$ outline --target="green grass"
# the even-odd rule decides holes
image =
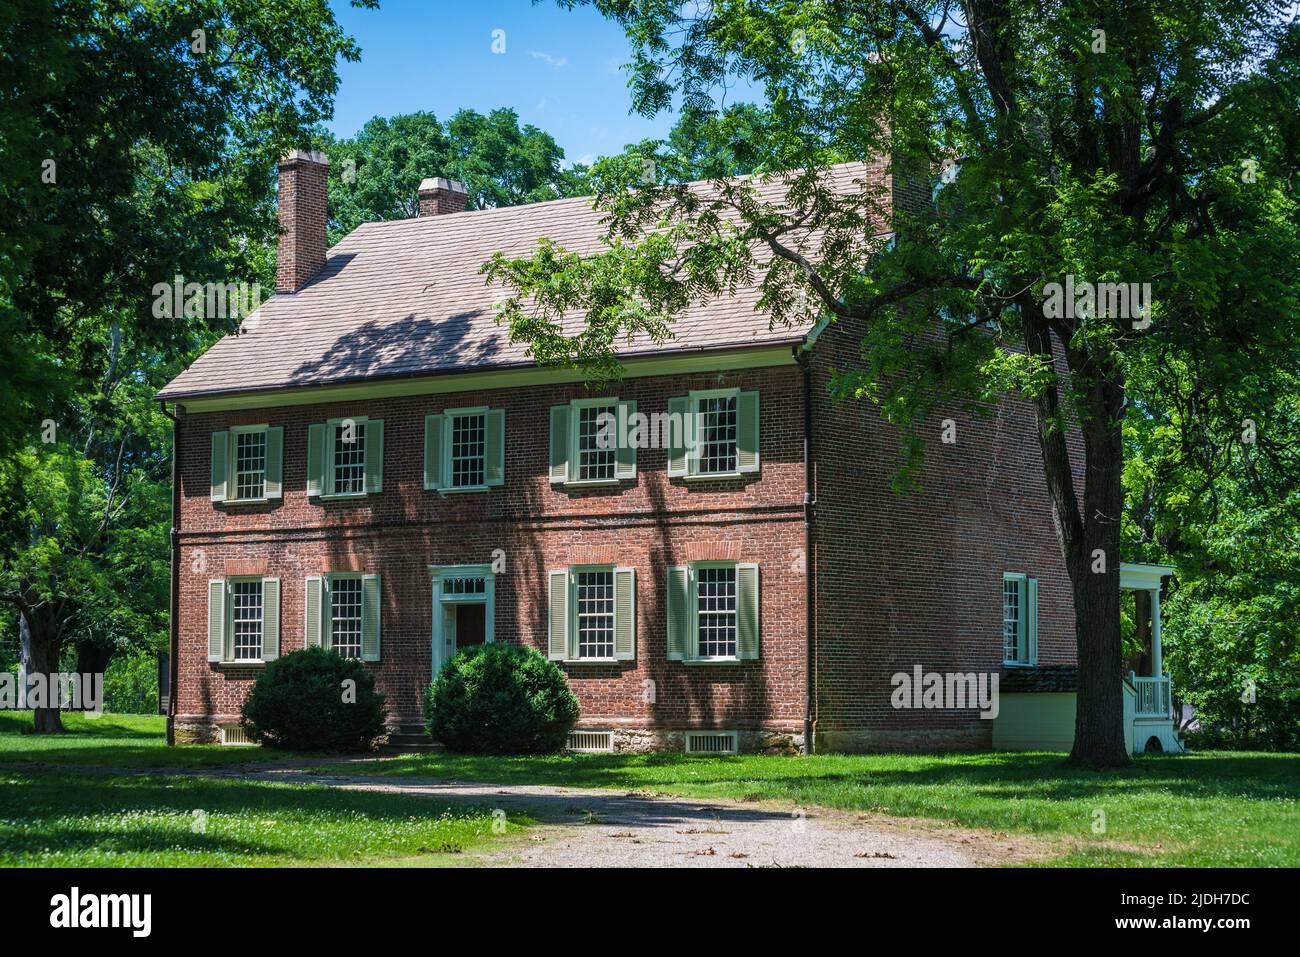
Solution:
[[[678,755],[582,755],[528,758],[486,758],[440,754],[397,757],[336,770],[365,774],[647,790],[683,796],[781,800],[826,807],[950,821],[968,827],[1041,836],[1057,849],[1051,863],[1070,865],[1300,866],[1300,755],[1217,753],[1139,757],[1129,770],[1102,772],[1067,769],[1058,753],[983,753],[936,755],[822,755],[798,758],[757,756],[701,757]],[[1094,833],[1094,825],[1104,820],[1104,833]]]
[[[496,827],[490,808],[449,805],[417,796],[353,792],[328,787],[192,777],[79,772],[68,765],[135,768],[198,767],[277,758],[275,751],[211,746],[165,747],[163,719],[153,716],[63,715],[67,735],[30,735],[30,713],[0,712],[0,866],[152,866],[437,865],[466,863],[466,853],[508,841],[531,822],[515,815]]]
[[[31,734],[32,718],[30,711],[0,711],[0,764],[25,763],[130,767],[201,767],[278,760],[276,752],[259,748],[236,748],[211,745],[190,745],[167,748],[165,741],[165,717],[150,715],[122,715],[106,714],[94,719],[78,712],[61,715],[66,734],[44,735]]]

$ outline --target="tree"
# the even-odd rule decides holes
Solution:
[[[0,9],[0,269],[0,453],[0,599],[16,607],[34,671],[57,672],[68,639],[102,662],[109,647],[156,632],[157,614],[128,607],[131,582],[156,581],[157,568],[139,552],[165,519],[157,482],[165,430],[148,401],[161,373],[190,350],[234,329],[238,318],[227,313],[177,316],[156,308],[154,287],[174,280],[228,284],[265,276],[267,253],[277,235],[272,170],[285,149],[304,145],[318,122],[328,117],[337,85],[336,60],[359,56],[325,0],[200,0],[184,4],[143,4],[121,0],[15,0]],[[43,708],[36,716],[36,731],[59,730],[58,712]],[[375,0],[353,0],[353,6],[375,7]]]
[[[329,204],[331,242],[336,242],[364,222],[411,218],[418,215],[418,186],[426,177],[443,176],[467,184],[470,208],[479,209],[536,202],[583,194],[587,186],[584,166],[563,167],[564,153],[550,135],[530,125],[520,126],[515,111],[499,108],[486,115],[461,109],[445,125],[429,112],[371,118],[353,139],[335,140],[322,132],[317,139],[331,160]]]
[[[688,302],[724,296],[730,284],[756,273],[774,322],[809,320],[820,312],[861,332],[862,363],[839,376],[839,396],[877,401],[890,419],[904,425],[913,462],[921,447],[915,428],[936,410],[989,405],[1011,389],[1031,400],[1054,523],[1072,585],[1080,678],[1073,763],[1095,766],[1124,765],[1119,578],[1124,424],[1128,408],[1160,399],[1161,370],[1178,369],[1194,381],[1197,398],[1171,426],[1229,441],[1248,411],[1264,407],[1293,351],[1300,259],[1295,179],[1300,140],[1300,31],[1281,3],[1238,0],[1140,0],[1136,3],[1060,2],[1046,8],[1019,0],[758,3],[728,0],[702,5],[592,0],[591,4],[623,26],[633,46],[632,85],[635,108],[650,114],[680,102],[706,113],[737,76],[762,85],[773,124],[762,151],[780,157],[788,187],[783,204],[764,201],[749,180],[717,181],[707,194],[674,181],[690,162],[664,153],[653,157],[657,183],[648,186],[625,161],[596,169],[599,205],[610,215],[606,249],[584,257],[543,241],[531,259],[490,261],[486,275],[513,288],[500,313],[540,361],[584,368],[593,379],[619,374],[611,349],[624,336],[664,337]],[[836,160],[885,156],[904,190],[937,199],[903,211],[888,242],[871,240],[886,212],[883,191],[846,196],[829,188],[826,166]],[[586,316],[582,332],[564,337],[557,318],[575,310]],[[811,235],[816,248],[801,251],[795,239]],[[1075,466],[1087,477],[1079,495]]]

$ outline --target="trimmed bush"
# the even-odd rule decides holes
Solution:
[[[579,714],[578,703],[560,669],[533,649],[504,643],[490,643],[469,648],[456,655],[442,668],[426,694],[425,711],[430,734],[454,751],[481,754],[536,754],[557,752],[563,749]]]
[[[252,741],[287,750],[341,752],[368,750],[385,731],[385,696],[375,691],[373,674],[359,661],[345,658],[331,649],[311,648],[294,652],[269,662],[254,684],[242,708],[242,724]]]

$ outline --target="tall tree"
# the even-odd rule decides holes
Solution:
[[[752,273],[761,278],[763,307],[780,323],[824,315],[862,330],[861,366],[841,372],[838,393],[879,402],[886,415],[911,429],[909,451],[920,454],[915,427],[936,410],[990,404],[1013,388],[1033,401],[1045,481],[1074,597],[1080,687],[1072,762],[1094,766],[1124,765],[1119,578],[1124,420],[1129,406],[1158,398],[1154,366],[1186,368],[1202,400],[1171,425],[1226,439],[1268,399],[1291,352],[1300,298],[1300,211],[1294,189],[1300,145],[1300,31],[1282,0],[1061,0],[1046,6],[1021,0],[883,0],[868,3],[720,0],[707,4],[589,0],[623,26],[633,46],[632,88],[636,109],[653,114],[678,101],[705,112],[738,76],[763,86],[775,126],[767,144],[790,170],[782,203],[764,202],[750,181],[721,181],[709,196],[672,182],[679,158],[653,156],[660,185],[648,186],[622,162],[597,171],[610,224],[607,250],[582,257],[545,242],[529,260],[494,260],[485,271],[514,289],[501,314],[540,360],[583,367],[594,377],[618,374],[611,348],[625,335],[665,336],[686,303],[725,295],[730,284]],[[891,241],[869,240],[886,211],[884,193],[846,196],[829,188],[828,162],[884,156],[904,187],[929,195],[932,178],[941,186],[936,201],[900,211]],[[587,328],[573,337],[561,335],[560,314],[582,311]],[[1080,497],[1074,478],[1076,465],[1087,478]],[[1073,449],[1068,430],[1078,426],[1081,449]]]
[[[551,136],[531,125],[520,126],[516,112],[498,108],[486,115],[462,109],[444,124],[429,112],[372,118],[354,137],[337,141],[321,133],[319,140],[331,161],[329,205],[331,242],[336,242],[363,222],[411,218],[418,214],[418,185],[429,176],[442,176],[465,183],[470,195],[470,207],[479,209],[536,202],[584,194],[588,186],[584,166],[564,167],[564,153]]]

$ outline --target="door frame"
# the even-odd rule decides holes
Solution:
[[[443,622],[445,606],[460,604],[484,604],[484,644],[494,642],[495,594],[495,575],[490,564],[469,565],[429,566],[431,578],[431,668],[434,678],[447,658],[445,642],[449,636],[445,632]],[[443,581],[450,578],[476,578],[484,578],[484,592],[464,595],[443,595]]]

